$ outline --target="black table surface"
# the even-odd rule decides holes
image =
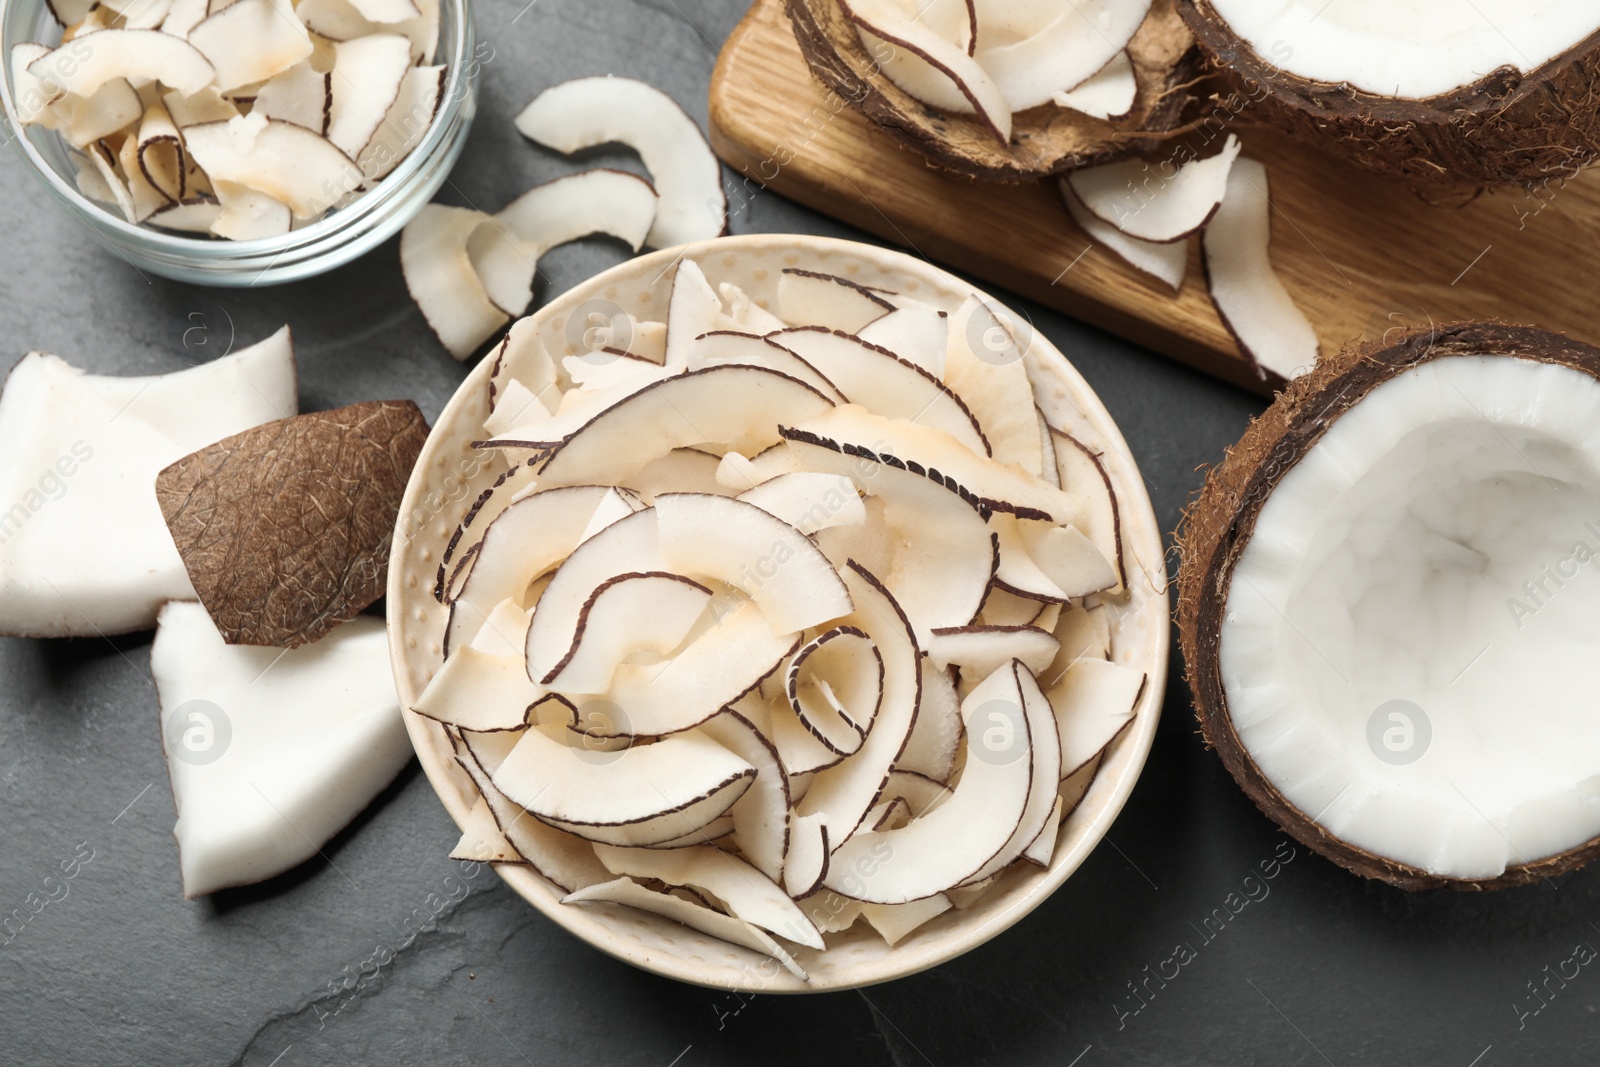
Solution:
[[[94,853],[68,889],[0,948],[0,1065],[619,1064],[659,1067],[757,1063],[1014,1064],[1573,1064],[1596,1062],[1600,974],[1566,962],[1600,939],[1600,866],[1533,887],[1490,894],[1405,893],[1354,877],[1295,844],[1254,808],[1201,742],[1176,660],[1155,747],[1128,805],[1081,869],[1028,919],[970,954],[918,976],[859,991],[804,997],[734,997],[633,970],[572,937],[508,891],[486,867],[470,873],[446,857],[458,833],[415,762],[319,858],[261,886],[183,900],[146,634],[111,640],[0,641],[0,914],[10,914],[83,844]],[[404,396],[436,416],[467,370],[444,354],[404,291],[395,241],[320,279],[273,288],[218,291],[140,275],[58,211],[15,154],[0,155],[0,364],[42,348],[98,373],[149,374],[176,370],[290,323],[297,341],[302,411]],[[524,142],[510,120],[540,89],[570,77],[607,72],[642,78],[669,91],[703,122],[712,63],[744,7],[734,0],[480,0],[475,18],[484,43],[480,108],[467,148],[440,199],[494,210],[534,183],[596,163],[638,168],[625,152],[601,151],[570,161]],[[1121,425],[1169,533],[1204,475],[1263,402],[1038,306],[1008,296],[1081,369]],[[766,192],[740,205],[732,231],[864,236]],[[591,240],[553,251],[539,263],[542,300],[625,258],[616,244]]]

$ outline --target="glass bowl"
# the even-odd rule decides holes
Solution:
[[[462,150],[476,107],[477,69],[470,0],[440,0],[440,29],[435,62],[447,64],[445,90],[437,113],[423,140],[394,171],[348,205],[307,226],[278,237],[240,241],[177,233],[127,221],[114,207],[91,200],[77,190],[70,146],[57,132],[18,123],[9,56],[14,44],[32,41],[54,46],[62,33],[44,0],[0,0],[1,92],[6,124],[0,136],[9,140],[58,205],[110,249],[141,270],[196,284],[241,287],[289,282],[321,274],[357,258],[397,232],[435,195]]]

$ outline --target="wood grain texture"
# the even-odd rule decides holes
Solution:
[[[814,81],[805,67],[779,0],[757,0],[723,48],[710,93],[711,137],[718,154],[745,177],[729,194],[734,218],[764,187],[952,267],[1029,297],[1248,389],[1266,391],[1238,352],[1208,299],[1196,241],[1184,287],[1176,296],[1090,240],[1067,216],[1054,184],[984,185],[931,168]],[[1188,141],[1209,154],[1224,132],[1238,132],[1249,155],[1268,163],[1273,205],[1272,257],[1285,284],[1316,328],[1324,353],[1401,328],[1472,319],[1496,319],[1539,326],[1600,342],[1595,283],[1600,282],[1600,175],[1594,171],[1526,193],[1486,194],[1464,206],[1429,205],[1405,189],[1247,121],[1224,101],[1212,101],[1202,110],[1203,130]]]

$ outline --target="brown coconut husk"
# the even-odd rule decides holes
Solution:
[[[1353,347],[1323,361],[1288,387],[1209,474],[1203,490],[1187,510],[1179,538],[1181,560],[1177,617],[1181,646],[1203,736],[1244,791],[1269,818],[1309,848],[1357,874],[1409,890],[1433,889],[1490,890],[1525,884],[1576,869],[1600,854],[1600,837],[1556,855],[1509,867],[1494,879],[1460,879],[1441,876],[1379,856],[1334,837],[1281,794],[1250,758],[1232,724],[1219,666],[1220,637],[1233,571],[1255,528],[1260,511],[1285,474],[1303,458],[1335,421],[1379,385],[1406,370],[1436,358],[1461,355],[1506,355],[1568,366],[1600,379],[1600,349],[1557,334],[1528,327],[1470,323],[1414,331],[1393,342],[1380,341]]]
[[[884,76],[860,40],[857,28],[836,0],[786,0],[786,8],[802,53],[814,76],[877,126],[936,166],[975,179],[1013,183],[1030,181],[1086,165],[1107,162],[1154,148],[1166,134],[1176,129],[1192,96],[1188,91],[1204,63],[1172,0],[1158,0],[1128,47],[1138,82],[1136,101],[1128,116],[1104,121],[1065,108],[1048,105],[1014,115],[1012,142],[1003,145],[976,116],[942,112],[920,102]]]
[[[1178,8],[1208,59],[1242,86],[1254,115],[1307,142],[1316,144],[1366,169],[1403,182],[1430,199],[1454,199],[1473,190],[1501,186],[1537,187],[1569,177],[1600,156],[1600,32],[1527,74],[1506,66],[1448,94],[1419,99],[1380,96],[1343,85],[1311,81],[1276,68],[1235,35],[1208,0],[1176,0]]]

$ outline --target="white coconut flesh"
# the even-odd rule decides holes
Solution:
[[[310,858],[372,800],[411,758],[412,751],[395,698],[384,623],[364,617],[341,624],[320,640],[290,651],[226,644],[202,606],[192,602],[172,602],[164,606],[151,652],[151,668],[160,701],[170,777],[178,817],[174,832],[179,847],[184,893],[188,898],[272,877]]]
[[[1052,103],[1101,118],[1125,114],[1132,108],[1137,86],[1125,49],[1149,14],[1152,0],[1080,0],[1068,5],[1040,2],[1006,3],[901,3],[894,0],[850,0],[845,9],[857,26],[861,41],[884,75],[916,100],[941,110],[977,115],[1002,143],[1010,141],[1014,114]]]
[[[905,939],[999,880],[1018,863],[1049,864],[1060,826],[1059,782],[1110,746],[1132,716],[1145,675],[1114,664],[1106,611],[1083,602],[1121,585],[1115,499],[1093,452],[1041,418],[1009,313],[975,297],[952,315],[892,291],[817,272],[791,271],[776,280],[775,312],[701,262],[681,260],[660,322],[620,315],[558,361],[531,319],[512,327],[496,359],[483,447],[508,465],[501,482],[474,503],[444,555],[435,592],[451,609],[445,660],[414,709],[454,731],[485,804],[462,830],[461,855],[519,856],[585,905],[634,904],[785,959],[789,944],[815,950],[861,915],[890,943]],[[595,851],[603,869],[621,877],[596,885]]]
[[[98,636],[150,627],[163,601],[194,598],[192,587],[151,488],[159,471],[191,452],[259,424],[297,413],[295,361],[287,327],[269,339],[202,366],[155,377],[121,378],[90,375],[55,356],[31,353],[13,368],[0,395],[0,487],[10,506],[0,513],[0,633],[31,636]]]
[[[1579,45],[1600,28],[1600,12],[1591,5],[1550,0],[1475,0],[1467,5],[1451,0],[1420,0],[1400,5],[1382,0],[1290,0],[1265,6],[1252,0],[1211,0],[1211,6],[1233,33],[1279,69],[1313,81],[1345,84],[1374,95],[1416,99],[1436,96],[1471,84],[1506,65],[1526,73]]]
[[[1282,796],[1336,837],[1378,856],[1448,878],[1480,879],[1562,852],[1600,835],[1600,736],[1591,707],[1600,675],[1600,584],[1593,560],[1600,545],[1600,382],[1571,368],[1517,359],[1455,356],[1425,362],[1376,387],[1332,425],[1268,498],[1231,577],[1219,661],[1230,719],[1247,753]]]

